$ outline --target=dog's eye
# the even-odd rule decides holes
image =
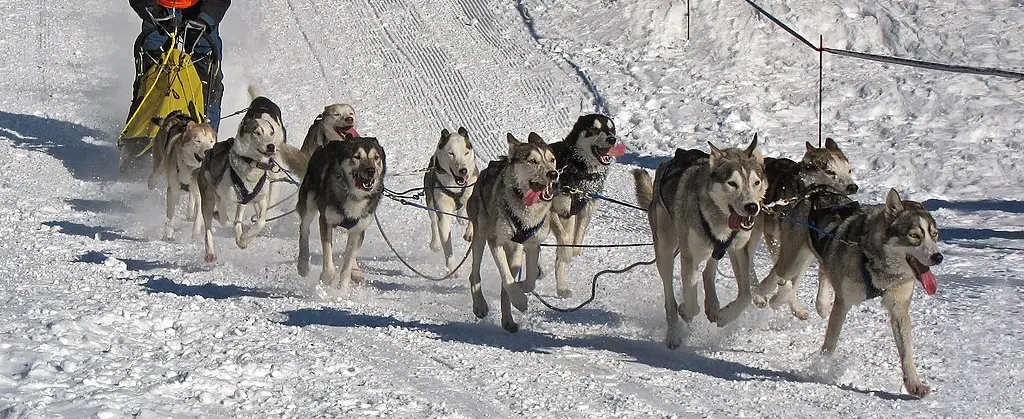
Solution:
[[[374,155],[373,158],[374,161],[380,161],[381,158],[380,155]]]
[[[537,159],[533,158],[529,159],[528,158],[528,163],[536,165],[540,164],[540,163]]]
[[[834,176],[836,175],[835,171],[834,171],[830,169],[826,169],[825,172],[830,176]]]
[[[448,152],[449,156],[453,158],[455,157],[455,153],[453,152]]]
[[[549,163],[555,163],[556,161],[557,160],[553,157],[549,158]]]
[[[931,231],[930,235],[933,239],[937,239],[938,235],[938,232],[936,231],[932,232]]]
[[[920,240],[922,238],[921,235],[916,232],[911,232],[908,236],[912,239],[916,240]]]
[[[754,183],[755,188],[756,187],[760,186],[761,182],[760,180],[756,180]]]
[[[734,181],[730,181],[726,183],[728,184],[727,185],[733,188],[738,188],[738,184]]]

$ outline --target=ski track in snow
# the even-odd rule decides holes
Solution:
[[[784,311],[752,309],[721,330],[697,318],[679,351],[665,349],[661,288],[652,266],[602,278],[595,303],[573,314],[552,313],[533,301],[527,313],[515,313],[522,330],[514,336],[501,330],[497,310],[481,321],[473,316],[464,266],[460,278],[433,283],[412,276],[371,228],[359,258],[369,278],[344,299],[295,274],[295,219],[277,221],[245,251],[234,247],[227,228],[215,232],[219,263],[202,263],[202,244],[187,239],[188,224],[180,219],[178,242],[161,242],[163,195],[138,184],[112,181],[110,141],[123,118],[130,46],[93,52],[92,42],[119,45],[132,41],[137,18],[118,4],[58,2],[69,18],[48,7],[0,0],[0,11],[11,18],[0,34],[1,63],[0,110],[0,235],[0,418],[69,417],[737,417],[894,417],[1017,417],[1022,412],[1020,379],[1024,284],[1019,157],[983,158],[997,144],[1020,151],[1021,92],[1010,83],[894,69],[895,84],[869,64],[833,61],[826,115],[852,160],[869,203],[894,184],[927,201],[944,233],[939,295],[913,301],[915,361],[935,394],[918,402],[900,396],[898,363],[884,310],[869,302],[850,312],[836,359],[817,359],[826,323],[815,316],[801,323]],[[482,164],[505,151],[504,133],[537,131],[550,141],[561,140],[590,97],[576,73],[559,61],[563,52],[595,82],[633,152],[623,162],[652,168],[676,147],[702,146],[704,141],[744,142],[752,129],[766,133],[766,154],[798,155],[814,117],[809,94],[795,87],[814,60],[742,4],[695,4],[694,39],[685,43],[677,26],[682,12],[674,2],[524,2],[545,42],[537,47],[513,4],[481,0],[446,0],[441,2],[276,0],[263,2],[235,1],[225,23],[225,114],[244,106],[250,80],[281,105],[294,145],[323,106],[338,101],[356,105],[360,132],[382,139],[392,174],[424,167],[441,128],[469,128]],[[959,57],[985,63],[1024,62],[1024,53],[995,33],[1021,33],[979,29],[949,16],[990,17],[984,6],[825,4],[792,0],[772,10],[806,31],[848,21],[828,37],[864,52]],[[427,215],[385,200],[378,211],[386,232],[405,257],[428,273],[440,273],[442,257],[426,251]],[[568,268],[575,296],[555,303],[569,307],[587,296],[594,272],[651,258],[651,248],[589,249]],[[603,202],[587,239],[592,243],[650,241],[644,213]],[[631,165],[615,164],[605,194],[632,203]],[[991,23],[1020,29],[1024,7],[1003,5]],[[553,251],[544,249],[539,294],[553,296]],[[497,309],[499,285],[492,263],[484,262],[485,297]],[[718,286],[724,304],[736,294],[732,271],[723,263]],[[816,280],[813,268],[798,295],[811,303]],[[391,188],[416,187],[420,177],[391,176]],[[768,272],[769,258],[762,250],[755,265],[759,278]],[[221,137],[229,137],[238,119],[223,122]],[[113,29],[129,19],[133,29]],[[467,246],[457,238],[456,255]],[[314,251],[314,273],[322,261]]]

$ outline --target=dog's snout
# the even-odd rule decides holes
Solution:
[[[756,203],[748,203],[743,206],[744,211],[749,215],[753,215],[757,214],[760,208],[758,204]]]
[[[364,169],[364,173],[369,177],[374,177],[376,174],[376,168],[372,167],[371,167]]]
[[[347,117],[343,120],[348,124],[353,124],[354,122],[354,118],[350,116],[348,117]]]
[[[942,254],[937,252],[933,254],[932,254],[930,258],[931,261],[933,265],[937,265],[941,263],[942,262],[944,258]]]
[[[559,175],[557,171],[553,170],[546,172],[546,176],[549,180],[554,181],[558,180]]]
[[[607,136],[606,142],[610,145],[615,145],[617,142],[617,138],[614,136],[609,136],[608,138]]]
[[[846,193],[848,194],[852,194],[856,193],[860,189],[859,188],[857,184],[851,184],[846,187]]]
[[[460,168],[458,171],[459,175],[462,176],[466,176],[468,173],[468,169],[466,168]]]
[[[266,151],[269,152],[273,152],[277,149],[276,148],[274,144],[268,144],[266,147]]]

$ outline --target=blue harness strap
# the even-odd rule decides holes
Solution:
[[[510,208],[505,204],[504,209],[506,217],[509,221],[513,230],[513,235],[511,239],[514,242],[521,244],[534,236],[544,224],[544,220],[537,224],[531,227],[524,227],[521,220],[513,214]]]
[[[249,203],[257,196],[264,186],[268,177],[268,172],[265,170],[262,176],[254,187],[252,191],[249,191],[242,180],[229,164],[229,170],[233,186],[238,198],[240,204],[244,205]]]

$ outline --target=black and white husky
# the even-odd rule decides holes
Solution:
[[[623,155],[625,147],[616,134],[616,129],[612,120],[601,114],[592,114],[579,117],[572,129],[563,141],[552,143],[551,148],[555,155],[560,173],[558,194],[552,203],[551,229],[560,246],[556,253],[555,275],[557,296],[565,298],[571,293],[565,272],[566,266],[572,258],[581,254],[582,247],[568,247],[573,245],[578,246],[582,244],[593,214],[597,207],[597,201],[590,195],[603,192],[607,169],[616,157]]]
[[[275,166],[274,159],[279,158],[286,162],[294,159],[299,150],[285,144],[286,135],[282,121],[280,108],[271,100],[259,94],[255,88],[250,87],[249,92],[252,99],[248,110],[242,119],[235,137],[218,143],[206,153],[199,170],[198,183],[201,199],[201,217],[196,218],[197,223],[203,223],[205,230],[205,261],[216,262],[212,231],[215,210],[222,225],[227,224],[228,210],[234,208],[234,231],[236,245],[243,250],[265,228],[269,197],[269,185]],[[245,209],[251,203],[256,211],[256,223],[247,230],[243,229]]]
[[[331,141],[317,148],[310,158],[308,167],[300,185],[296,210],[300,217],[299,230],[299,250],[296,269],[304,277],[309,273],[309,225],[318,213],[320,235],[323,254],[323,265],[319,280],[323,286],[330,286],[336,283],[342,295],[347,295],[351,289],[357,253],[363,242],[365,230],[369,225],[380,200],[386,168],[385,151],[374,137],[351,137],[344,141]],[[347,232],[347,242],[340,272],[336,271],[333,260],[332,235],[335,227],[344,228]]]
[[[463,217],[467,216],[466,204],[473,192],[479,173],[474,150],[467,130],[461,126],[454,134],[443,128],[440,134],[440,139],[428,165],[428,169],[424,176],[425,202],[427,206],[450,214],[455,213]],[[444,251],[445,263],[449,272],[455,270],[457,262],[453,256],[451,232],[452,228],[451,216],[431,211],[427,211],[431,224],[431,251]],[[473,236],[472,225],[468,225],[464,238]]]

